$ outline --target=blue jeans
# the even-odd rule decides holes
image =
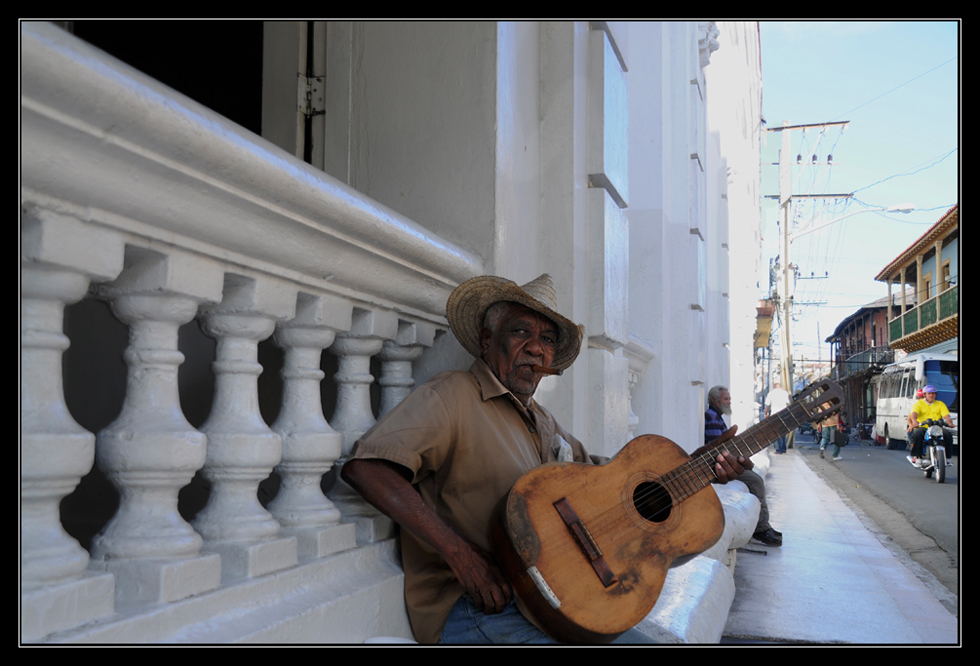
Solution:
[[[783,436],[776,440],[774,446],[777,453],[787,453],[787,437]]]
[[[444,644],[560,644],[541,631],[523,616],[512,601],[500,614],[487,615],[476,607],[467,595],[463,595],[455,604],[448,618],[439,643]],[[626,632],[614,641],[615,644],[652,644],[654,641],[634,628]]]
[[[820,450],[824,450],[829,443],[833,442],[833,448],[832,457],[839,457],[841,448],[836,442],[836,438],[837,426],[825,426],[822,430],[820,446]]]

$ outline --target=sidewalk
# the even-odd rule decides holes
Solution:
[[[739,551],[735,572],[736,591],[724,632],[725,639],[802,643],[901,644],[956,644],[959,639],[957,618],[944,608],[926,586],[868,530],[850,507],[810,468],[794,448],[784,455],[773,455],[766,480],[772,524],[784,534],[784,545],[777,549],[752,542]]]

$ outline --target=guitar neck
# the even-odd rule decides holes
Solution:
[[[770,444],[811,419],[801,403],[796,403],[775,414],[722,444],[694,458],[664,475],[661,480],[678,501],[685,499],[716,480],[715,466],[719,453],[726,451],[736,458],[742,456],[747,458],[764,449]]]

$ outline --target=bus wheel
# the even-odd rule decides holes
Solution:
[[[906,443],[900,440],[894,439],[890,437],[889,427],[886,423],[884,431],[884,435],[886,442],[886,446],[887,450],[904,450]]]

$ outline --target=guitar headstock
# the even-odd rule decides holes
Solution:
[[[828,379],[821,379],[810,386],[797,397],[797,404],[802,406],[806,413],[808,421],[815,421],[828,416],[843,408],[843,394],[839,385]]]

